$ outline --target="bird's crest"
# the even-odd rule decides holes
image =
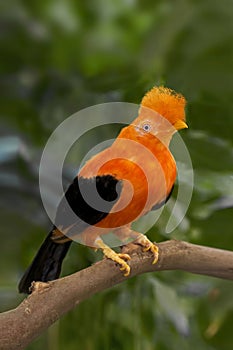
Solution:
[[[172,125],[177,125],[178,127],[179,122],[185,122],[185,109],[186,101],[182,94],[177,93],[172,89],[161,86],[162,87],[155,87],[146,93],[141,102],[141,106],[149,108],[157,112],[168,120]],[[179,127],[176,128],[179,129]]]

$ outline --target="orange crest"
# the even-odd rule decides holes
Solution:
[[[184,97],[180,94],[177,93],[173,90],[162,86],[160,87],[155,87],[146,93],[142,100],[141,105],[145,107],[149,108],[157,112],[164,117],[173,125],[179,124],[179,122],[185,121],[185,109],[186,101]]]

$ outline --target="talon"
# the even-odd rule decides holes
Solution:
[[[158,247],[154,244],[153,245],[150,250],[151,250],[154,256],[154,260],[153,260],[152,264],[156,264],[158,261],[159,255],[159,251]]]
[[[115,262],[120,265],[120,269],[121,271],[125,271],[124,276],[127,277],[130,273],[130,267],[127,262],[127,261],[131,259],[129,255],[128,254],[118,253],[117,253],[109,247],[100,239],[100,238],[96,240],[96,243],[100,249],[102,249],[104,256],[109,259]]]
[[[121,267],[120,268],[121,271],[124,271],[125,270],[124,276],[127,277],[130,273],[130,267],[126,262],[125,265]]]
[[[127,254],[121,253],[116,254],[122,259],[126,261],[131,260],[131,257]]]
[[[130,260],[130,256],[127,254],[122,254],[120,253],[118,254],[111,249],[109,247],[109,250],[105,248],[103,251],[105,257],[110,259],[120,265],[120,269],[121,271],[125,271],[124,276],[128,276],[130,273],[130,267],[126,261]]]
[[[149,240],[146,236],[142,235],[137,241],[137,243],[143,247],[143,252],[151,251],[152,252],[154,256],[154,260],[153,260],[152,264],[156,264],[158,260],[159,255],[159,251],[158,246],[157,246]]]

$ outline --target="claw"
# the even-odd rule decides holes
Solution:
[[[158,246],[151,242],[146,236],[142,235],[137,240],[137,244],[141,245],[143,248],[143,252],[151,251],[152,252],[154,256],[154,260],[153,260],[152,264],[156,264],[158,260],[159,255],[159,251]]]
[[[130,267],[126,261],[130,260],[130,256],[127,254],[117,253],[110,248],[109,247],[103,249],[104,256],[109,259],[110,259],[120,265],[120,269],[121,271],[125,271],[124,276],[128,276],[130,273]]]
[[[120,269],[121,271],[125,271],[124,276],[127,277],[130,273],[130,267],[127,262],[127,261],[131,259],[129,255],[128,254],[118,253],[117,253],[109,247],[100,239],[96,240],[96,246],[97,244],[99,248],[102,249],[103,253],[106,258],[110,259],[120,265]]]
[[[121,253],[116,254],[122,259],[125,261],[131,260],[131,257],[127,254]]]

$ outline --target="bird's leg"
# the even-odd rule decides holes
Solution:
[[[137,244],[143,247],[143,252],[150,251],[153,253],[154,258],[152,264],[153,264],[157,263],[159,255],[159,251],[158,246],[153,243],[143,234],[133,230],[129,227],[122,227],[121,229],[117,231],[117,236],[118,234],[121,238],[126,237],[131,237],[134,241],[131,243]]]
[[[141,245],[143,248],[143,252],[150,251],[153,253],[154,258],[152,264],[156,264],[158,260],[159,255],[159,251],[158,246],[149,240],[144,234],[138,233],[138,238],[136,239],[134,243]]]
[[[100,249],[101,249],[105,257],[112,260],[120,265],[120,270],[123,271],[124,271],[124,276],[128,276],[130,273],[130,267],[127,262],[127,261],[131,259],[129,255],[128,254],[118,253],[117,253],[104,243],[102,239],[99,236],[95,241],[95,245]]]

